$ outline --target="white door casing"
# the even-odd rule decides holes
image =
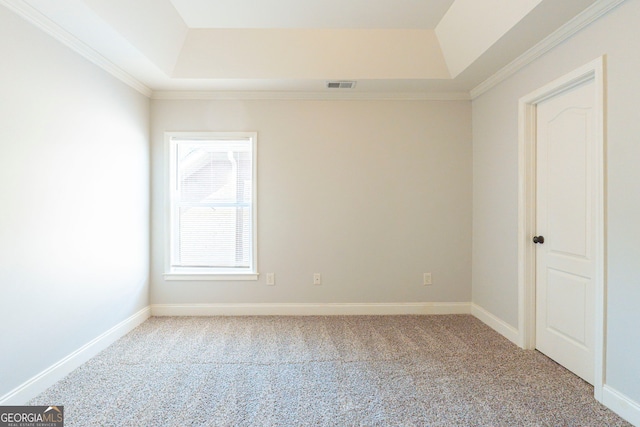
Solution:
[[[605,333],[605,300],[606,292],[604,272],[605,261],[604,182],[604,56],[591,62],[520,99],[519,106],[519,223],[518,250],[519,324],[520,345],[525,349],[546,348],[545,338],[537,337],[536,298],[540,295],[541,301],[548,301],[549,282],[554,297],[552,306],[542,307],[541,312],[546,313],[541,322],[550,334],[592,349],[591,369],[595,398],[601,402],[604,381]],[[538,147],[537,140],[538,112],[553,123],[551,138],[558,138],[558,132],[568,132],[571,128],[582,129],[587,120],[591,124],[589,146],[576,156],[545,164],[544,158],[542,169],[560,170],[560,174],[582,168],[590,170],[590,190],[576,191],[578,185],[574,179],[553,184],[549,197],[560,201],[547,218],[537,222],[537,214],[548,216],[543,203],[542,212],[537,212]],[[594,102],[586,118],[584,109],[560,107],[548,115],[544,108],[554,103],[552,99],[558,95],[578,93],[584,88],[585,96]],[[565,298],[574,309],[578,300],[593,308],[593,314],[582,313],[568,316],[569,308],[557,297]],[[568,156],[562,150],[575,151],[577,140],[554,146],[553,159]],[[567,221],[567,218],[578,217],[576,198],[582,197],[592,208],[577,221]],[[575,235],[580,228],[579,220],[584,226],[589,223],[591,231],[580,238]],[[537,296],[536,275],[544,277],[542,294]],[[538,256],[542,258],[543,265],[550,264],[543,273],[536,270]],[[545,244],[535,245],[531,238],[538,235],[545,236]],[[591,266],[579,265],[586,258],[592,259]],[[565,192],[574,193],[568,200],[563,199]]]

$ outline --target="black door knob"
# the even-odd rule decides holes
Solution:
[[[533,238],[533,242],[537,244],[543,244],[544,242],[544,237],[542,236],[534,236]]]

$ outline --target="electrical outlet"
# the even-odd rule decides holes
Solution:
[[[316,285],[320,285],[322,284],[321,279],[321,274],[319,273],[314,273],[313,278],[313,284]]]
[[[432,285],[432,277],[431,273],[424,273],[423,276],[423,285],[426,286]]]
[[[266,276],[266,284],[270,286],[276,285],[275,284],[275,273],[267,273]]]

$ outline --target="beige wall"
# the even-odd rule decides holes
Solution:
[[[638,336],[640,313],[637,307],[640,300],[640,245],[640,169],[637,164],[640,157],[640,110],[637,105],[640,94],[640,56],[638,52],[640,0],[628,0],[619,7],[488,92],[473,101],[473,301],[512,326],[517,327],[517,181],[518,177],[517,122],[518,99],[549,82],[602,55],[607,55],[607,115],[606,182],[607,212],[606,233],[608,302],[607,307],[606,384],[636,402],[640,402],[640,340]]]
[[[243,101],[153,100],[152,108],[152,304],[190,303],[431,302],[470,302],[471,200],[471,152],[470,103],[466,101],[438,102],[412,101],[299,101],[293,100]],[[259,271],[276,273],[276,287],[266,286],[264,273],[257,282],[165,282],[163,278],[164,208],[164,160],[163,131],[258,131]],[[422,287],[423,272],[433,272],[434,286]],[[311,285],[314,271],[322,274],[323,285]]]
[[[148,139],[149,101],[6,9],[0,6],[0,55],[3,59],[0,69],[0,193],[2,197],[0,212],[0,397],[148,305],[149,180]]]

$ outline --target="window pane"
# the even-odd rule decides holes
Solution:
[[[179,209],[179,224],[178,265],[186,267],[237,267],[246,268],[250,266],[251,254],[251,208],[221,207],[187,207]]]
[[[237,182],[238,174],[236,157],[233,152],[209,151],[205,148],[188,144],[180,146],[178,168],[179,172],[181,201],[186,202],[236,202],[238,193]]]
[[[248,202],[252,201],[251,184],[253,167],[249,143],[245,141],[244,145],[213,142],[206,143],[201,142],[197,143],[180,143],[178,151],[178,166],[180,198],[182,202],[221,202],[225,203]]]

